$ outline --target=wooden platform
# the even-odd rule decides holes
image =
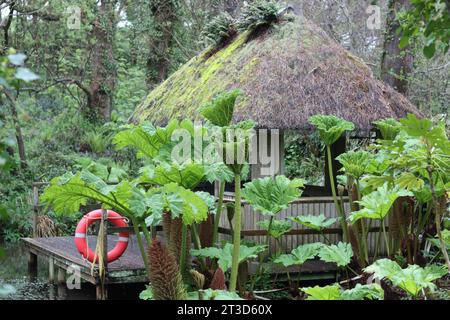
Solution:
[[[73,236],[65,237],[33,238],[23,238],[22,240],[30,253],[30,259],[33,260],[32,255],[45,257],[49,262],[49,273],[52,274],[52,267],[60,268],[66,271],[70,268],[79,268],[81,277],[84,280],[95,285],[99,285],[99,277],[96,269],[91,274],[91,264],[82,257],[76,249]],[[108,264],[108,272],[105,281],[106,284],[148,282],[146,273],[135,235],[130,235],[128,247],[124,254],[117,260]],[[117,237],[113,235],[108,235],[108,250],[112,249],[115,245],[115,241],[117,241]],[[96,245],[96,236],[88,236],[88,244],[91,249],[94,249]]]

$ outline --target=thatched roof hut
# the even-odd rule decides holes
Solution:
[[[390,117],[397,118],[402,117],[409,113],[420,114],[416,107],[403,96],[374,77],[369,67],[362,61],[333,40],[322,30],[303,17],[287,13],[281,18],[280,22],[261,32],[255,33],[246,32],[240,34],[220,50],[209,49],[190,60],[158,87],[154,89],[136,110],[133,116],[134,122],[146,119],[163,126],[170,118],[184,118],[201,119],[197,109],[222,91],[234,88],[241,88],[244,93],[238,100],[235,113],[235,121],[254,119],[260,127],[284,129],[311,129],[307,119],[314,114],[332,114],[354,122],[360,130],[369,130],[374,120]]]

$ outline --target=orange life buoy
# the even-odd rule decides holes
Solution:
[[[102,210],[98,209],[90,212],[83,217],[78,224],[76,228],[75,235],[75,243],[78,250],[81,255],[86,259],[91,262],[95,261],[94,260],[95,253],[88,247],[86,239],[87,231],[88,227],[97,220],[100,220],[102,215]],[[108,263],[112,262],[118,259],[125,251],[128,245],[129,234],[126,232],[121,232],[117,243],[115,247],[107,253],[107,259]],[[128,225],[124,217],[117,213],[111,210],[107,210],[108,220],[116,226],[119,227],[127,227]]]

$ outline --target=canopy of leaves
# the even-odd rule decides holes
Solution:
[[[428,169],[432,168],[432,178],[437,196],[442,196],[450,187],[450,161],[450,143],[445,130],[445,124],[441,122],[435,126],[431,120],[425,119],[419,119],[410,113],[406,118],[402,119],[395,125],[398,132],[393,140],[378,140],[377,152],[367,171],[375,175],[364,177],[366,187],[378,188],[387,183],[411,191],[419,202],[425,203],[431,200],[430,177]]]
[[[325,245],[321,246],[320,250],[318,255],[322,261],[336,263],[339,267],[343,267],[347,266],[350,262],[353,255],[353,251],[350,243],[339,242],[337,245],[331,245],[327,246]]]
[[[322,231],[324,229],[334,224],[337,220],[336,218],[327,218],[325,215],[322,214],[318,215],[310,215],[302,216],[290,217],[291,220],[307,227],[318,231]]]
[[[365,151],[350,151],[340,155],[336,158],[343,166],[342,170],[348,175],[358,180],[362,175],[366,173],[366,170],[372,158],[372,156],[369,152]]]
[[[425,35],[425,45],[423,49],[424,55],[430,59],[434,56],[438,48],[441,46],[444,53],[447,53],[450,48],[450,10],[448,1],[444,0],[437,0],[433,1],[427,0],[413,0],[408,8],[403,9],[398,13],[397,18],[400,22],[400,31],[402,35],[400,42],[400,47],[403,48],[421,35]]]
[[[322,248],[323,244],[319,243],[312,243],[308,244],[304,244],[292,250],[291,254],[283,254],[274,260],[274,263],[282,264],[285,268],[293,265],[303,265],[307,260],[314,259],[320,252],[321,247]]]
[[[288,205],[299,198],[301,194],[301,189],[304,185],[304,181],[301,179],[295,179],[291,180],[284,176],[276,176],[275,178],[269,177],[256,179],[245,184],[242,193],[244,198],[255,210],[260,212],[264,215],[274,215],[278,213],[282,210],[288,208]]]
[[[389,212],[391,207],[397,198],[404,196],[412,195],[411,193],[397,186],[393,188],[389,188],[386,182],[382,187],[380,187],[375,191],[369,194],[362,197],[361,201],[357,202],[363,207],[361,210],[352,212],[349,217],[349,222],[354,223],[360,219],[363,218],[383,220]]]
[[[198,249],[192,249],[190,252],[192,256],[205,257],[210,258],[214,258],[218,259],[218,264],[221,269],[225,271],[231,268],[232,262],[232,257],[233,245],[227,242],[223,248],[219,248],[213,247]],[[258,254],[266,250],[266,245],[260,245],[249,247],[241,244],[239,255],[239,263],[252,258],[256,258]]]
[[[351,131],[355,129],[355,125],[353,123],[332,115],[315,115],[310,118],[309,122],[316,127],[319,132],[320,137],[323,142],[328,146],[332,145],[335,142],[342,136],[345,131]]]

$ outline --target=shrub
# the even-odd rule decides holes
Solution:
[[[238,31],[253,30],[262,26],[269,26],[273,23],[278,22],[278,14],[282,8],[280,4],[273,0],[257,0],[252,3],[244,7],[242,13],[240,20],[238,23]]]
[[[206,46],[219,46],[224,43],[228,40],[232,38],[236,33],[235,20],[227,13],[221,13],[221,14],[213,18],[205,27],[201,35],[203,42]]]

